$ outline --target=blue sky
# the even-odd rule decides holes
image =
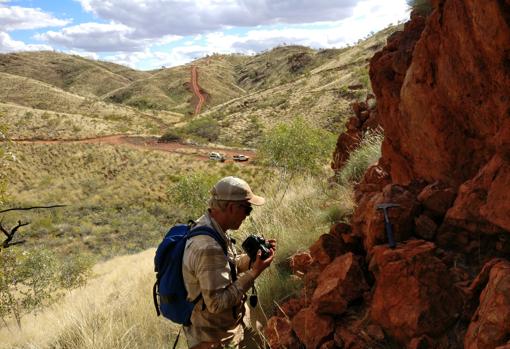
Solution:
[[[118,63],[142,70],[180,65],[212,53],[237,53],[252,54],[283,44],[297,44],[317,48],[343,47],[397,22],[409,19],[408,7],[405,0],[194,0],[0,0],[0,52],[43,50],[55,50]]]

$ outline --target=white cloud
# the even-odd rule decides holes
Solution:
[[[53,48],[47,45],[42,45],[26,44],[21,41],[13,40],[8,33],[4,32],[0,32],[0,52],[5,53],[5,52],[22,51],[28,51],[49,50]]]
[[[2,5],[8,0],[0,0],[0,50],[24,50],[30,47],[34,49],[51,49],[50,45],[57,47],[65,47],[71,53],[97,58],[99,53],[112,53],[108,56],[100,58],[135,67],[139,65],[156,67],[180,65],[209,54],[238,52],[248,54],[256,53],[284,43],[302,45],[318,48],[340,47],[354,42],[373,31],[377,31],[402,18],[407,9],[406,0],[287,0],[77,0],[85,9],[110,23],[84,23],[36,35],[35,39],[44,41],[47,45],[26,45],[22,42],[13,40],[6,32],[17,29],[32,29],[50,26],[64,26],[70,20],[60,20],[38,9]],[[252,28],[248,31],[232,29],[226,33],[220,31],[237,27]],[[167,52],[161,52],[163,46],[171,44]]]
[[[161,45],[171,43],[182,39],[183,38],[182,36],[174,35],[167,35],[163,37],[162,38],[155,41],[156,44],[160,44]]]
[[[358,0],[230,0],[226,1],[214,0],[111,0],[79,0],[84,9],[102,18],[124,24],[134,29],[134,36],[140,38],[153,38],[168,34],[181,35],[193,35],[205,32],[222,30],[228,27],[235,26],[248,27],[281,23],[310,23],[320,21],[327,21],[340,20],[350,16]]]
[[[130,37],[134,30],[122,24],[114,23],[107,24],[95,23],[83,23],[78,25],[65,28],[59,31],[50,31],[36,36],[36,39],[45,41],[55,45],[60,45],[72,49],[79,49],[87,51],[98,52],[133,51],[139,51],[144,49],[148,43],[140,39],[135,40]],[[170,38],[166,36],[166,41]]]
[[[145,51],[130,53],[120,53],[103,57],[102,59],[119,64],[131,67],[136,68],[138,63],[143,60],[149,59],[154,57],[154,54],[148,50],[143,50]]]
[[[58,19],[47,13],[37,8],[28,8],[16,6],[0,6],[0,31],[6,31],[34,29],[55,26],[63,26],[68,24],[71,20],[64,20]]]

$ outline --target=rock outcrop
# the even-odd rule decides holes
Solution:
[[[510,348],[510,35],[510,0],[431,0],[433,10],[426,18],[413,14],[403,30],[392,35],[384,49],[374,55],[370,63],[370,76],[377,103],[372,100],[353,105],[354,115],[347,123],[347,132],[339,137],[332,164],[335,171],[340,169],[366,129],[380,126],[385,130],[381,159],[368,170],[356,189],[357,206],[350,225],[337,225],[315,243],[308,253],[294,257],[294,272],[305,280],[302,296],[281,305],[286,310],[270,320],[269,334],[271,347],[308,348],[364,348],[373,347],[499,349]],[[396,249],[388,247],[383,215],[375,206],[388,202],[400,204],[388,212],[397,242]]]

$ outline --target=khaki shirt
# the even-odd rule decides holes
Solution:
[[[188,301],[193,301],[201,294],[201,298],[195,306],[191,318],[191,326],[184,326],[184,331],[190,348],[197,345],[201,342],[212,342],[224,344],[237,344],[243,339],[243,317],[245,313],[245,294],[253,285],[255,279],[252,271],[248,270],[249,262],[249,257],[245,254],[238,256],[228,234],[222,229],[207,212],[197,222],[197,226],[208,226],[217,231],[224,239],[227,245],[228,259],[237,266],[237,280],[233,282],[228,261],[221,246],[210,236],[202,235],[190,238],[187,242],[184,253],[182,270],[184,282],[188,293]]]

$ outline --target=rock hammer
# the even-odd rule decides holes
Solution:
[[[396,207],[400,207],[400,205],[399,204],[387,203],[382,203],[384,204],[379,204],[375,207],[378,209],[383,210],[384,214],[384,217],[385,229],[388,239],[388,245],[391,249],[395,249],[396,245],[394,238],[391,224],[388,216],[387,211],[390,208]]]

